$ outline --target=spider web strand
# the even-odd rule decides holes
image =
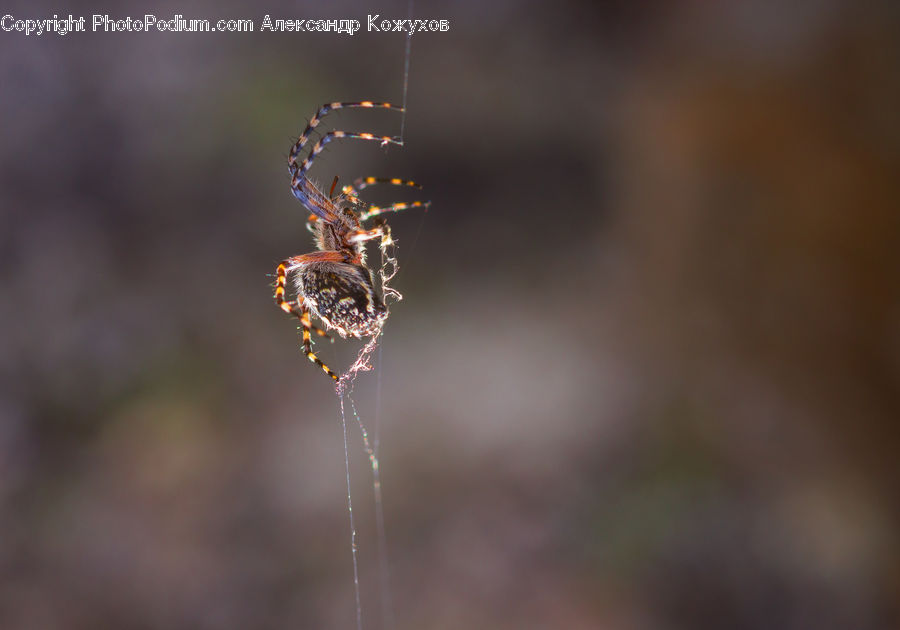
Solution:
[[[340,396],[340,406],[342,426],[343,431],[347,495],[347,503],[350,523],[351,535],[351,550],[353,565],[353,570],[356,610],[357,630],[362,630],[362,611],[360,593],[358,561],[358,537],[353,514],[349,458],[348,433],[344,407],[344,397],[342,393]]]
[[[369,459],[372,472],[374,500],[378,546],[379,565],[381,572],[381,601],[383,626],[385,630],[394,626],[392,595],[390,585],[390,572],[386,533],[384,519],[382,489],[379,460],[377,451],[378,447],[377,441],[373,444],[369,439],[368,431],[357,410],[352,397],[348,394],[347,398],[350,403],[351,409],[361,434],[365,451]]]

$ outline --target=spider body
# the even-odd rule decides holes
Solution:
[[[377,333],[387,316],[387,309],[381,297],[376,293],[370,270],[366,266],[343,263],[320,262],[307,265],[294,275],[297,292],[311,312],[323,322],[327,329],[334,329],[343,337],[352,336],[357,338]]]
[[[352,138],[377,141],[383,144],[403,145],[401,139],[364,133],[332,131],[322,135],[302,162],[299,157],[311,134],[326,114],[335,109],[355,107],[403,110],[386,103],[365,101],[356,103],[332,103],[322,106],[313,117],[291,151],[288,162],[292,193],[311,214],[306,225],[313,234],[317,251],[289,258],[279,264],[276,271],[275,302],[282,310],[299,318],[302,328],[304,351],[308,358],[336,381],[338,376],[312,352],[311,331],[327,337],[327,332],[311,323],[310,315],[317,317],[324,325],[326,330],[334,330],[342,337],[361,337],[378,334],[389,313],[383,298],[375,289],[372,273],[366,262],[365,241],[380,237],[383,245],[391,243],[390,230],[385,222],[371,230],[364,229],[363,222],[375,216],[412,207],[428,207],[428,202],[397,203],[383,208],[371,206],[363,210],[357,191],[377,182],[420,188],[415,182],[397,179],[359,178],[335,197],[327,196],[305,176],[315,158],[333,138]],[[286,299],[287,278],[292,275],[297,297],[291,301]]]

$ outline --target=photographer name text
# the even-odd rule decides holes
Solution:
[[[50,33],[61,36],[76,33],[91,32],[113,33],[124,32],[174,32],[284,32],[335,33],[353,35],[364,27],[367,32],[400,32],[409,35],[420,32],[446,32],[450,29],[449,19],[396,19],[368,14],[365,20],[351,19],[274,19],[269,15],[265,15],[258,25],[253,19],[221,19],[213,21],[206,19],[186,18],[180,14],[163,18],[150,14],[139,17],[112,17],[108,14],[76,17],[71,14],[62,18],[55,14],[52,18],[36,19],[22,19],[9,14],[0,17],[0,31],[21,33],[27,36],[40,36]]]

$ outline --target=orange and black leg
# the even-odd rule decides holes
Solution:
[[[367,108],[390,109],[396,111],[403,112],[404,108],[395,106],[387,102],[360,101],[362,102],[333,102],[322,106],[309,121],[306,127],[292,149],[289,158],[289,167],[294,171],[300,153],[309,140],[312,133],[324,117],[330,112],[338,109],[351,108]],[[382,136],[375,136],[369,133],[354,134],[346,133],[332,137],[347,137],[373,140],[377,140],[385,144],[389,143],[402,145],[401,139]],[[324,136],[317,144],[318,151],[314,148],[297,169],[302,174],[308,170],[314,158],[330,140],[325,140]]]
[[[415,188],[421,190],[422,186],[411,180],[405,180],[398,178],[387,178],[367,176],[368,177],[360,177],[355,180],[352,185],[347,185],[342,188],[342,192],[349,196],[358,197],[359,191],[376,184],[388,184],[396,186],[402,186]]]
[[[343,186],[342,192],[347,196],[355,200],[359,198],[359,191],[375,184],[387,184],[396,186],[411,187],[421,190],[422,186],[411,180],[405,180],[398,178],[382,178],[369,176],[356,179],[352,185]],[[370,205],[361,212],[359,218],[361,222],[384,213],[395,212],[417,207],[426,208],[430,207],[430,201],[413,201],[411,202],[400,202],[385,206]]]
[[[311,323],[308,310],[298,297],[296,306],[285,299],[287,270],[294,265],[296,260],[305,256],[299,256],[281,262],[276,269],[276,277],[275,300],[277,305],[288,314],[298,317],[302,327],[303,348],[306,355],[310,360],[320,367],[335,381],[338,377],[312,352],[311,341],[311,331],[315,331],[319,335],[326,338],[331,338],[325,331]],[[333,252],[315,252],[320,254]]]
[[[330,377],[334,380],[338,380],[338,376],[312,352],[310,330],[315,329],[310,321],[309,310],[303,305],[301,305],[301,314],[300,319],[302,327],[303,348],[306,355],[310,360],[318,366]]]
[[[361,222],[376,216],[387,213],[400,211],[412,208],[428,208],[431,202],[414,201],[412,202],[403,202],[395,203],[389,206],[384,207],[373,205],[370,206],[360,213],[359,219]]]
[[[359,133],[340,131],[331,131],[323,134],[313,146],[308,155],[301,160],[300,154],[310,139],[311,134],[320,123],[323,117],[333,110],[345,108],[370,108],[389,109],[403,112],[403,108],[384,102],[362,101],[360,102],[336,102],[324,105],[313,116],[292,149],[288,158],[289,171],[292,177],[291,184],[293,194],[309,210],[323,219],[328,220],[328,216],[320,212],[324,196],[306,181],[306,173],[311,167],[316,156],[323,151],[327,144],[337,138],[348,138],[377,141],[383,145],[392,144],[402,146],[402,139],[398,137],[380,136],[366,132]]]

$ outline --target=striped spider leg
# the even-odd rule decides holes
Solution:
[[[411,187],[421,190],[422,186],[411,180],[405,180],[397,178],[382,178],[369,176],[356,179],[352,185],[344,186],[342,192],[353,199],[358,199],[360,191],[374,184],[387,184],[396,186]],[[410,202],[399,202],[383,207],[372,205],[368,206],[361,212],[359,217],[361,222],[378,215],[391,212],[396,212],[412,208],[421,207],[427,209],[430,205],[430,201],[414,201]]]
[[[342,194],[352,202],[358,206],[362,205],[359,192],[366,188],[375,184],[385,184],[415,188],[421,190],[422,186],[411,180],[405,180],[398,178],[387,178],[367,176],[358,178],[350,185],[343,186]],[[359,219],[361,223],[373,217],[392,212],[397,212],[412,208],[423,208],[427,210],[431,203],[430,201],[416,201],[407,202],[397,202],[386,206],[368,205],[363,207],[359,212]],[[306,226],[310,232],[314,232],[314,224],[317,219],[316,215],[312,214],[308,218]],[[330,195],[332,195],[338,178],[335,178]]]
[[[302,337],[304,353],[310,360],[321,368],[332,378],[337,380],[337,376],[313,353],[311,345],[311,330],[323,337],[332,339],[324,330],[310,322],[308,307],[304,304],[303,300],[298,297],[295,305],[285,299],[285,286],[287,279],[288,269],[294,268],[305,263],[311,263],[321,261],[311,257],[320,252],[293,257],[280,262],[276,269],[276,277],[275,300],[277,305],[288,314],[296,316],[300,321],[302,329]]]

